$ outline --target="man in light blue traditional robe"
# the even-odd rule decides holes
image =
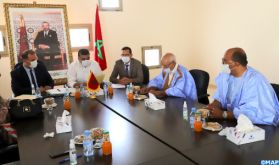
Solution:
[[[212,117],[219,118],[237,119],[240,114],[244,114],[255,124],[274,125],[278,125],[279,121],[279,102],[274,90],[266,78],[260,73],[251,67],[247,66],[247,59],[246,54],[243,49],[239,48],[232,48],[227,50],[223,58],[223,72],[218,75],[216,79],[217,90],[214,96],[214,101],[208,105],[208,109],[210,109]]]
[[[196,101],[197,99],[197,95],[195,83],[193,78],[186,68],[181,65],[177,64],[176,61],[175,56],[171,53],[166,53],[162,58],[161,63],[163,67],[163,69],[161,73],[149,82],[148,87],[149,88],[143,88],[140,93],[145,93],[149,92],[160,98],[163,97],[168,96],[172,96],[179,97],[190,100],[191,101]]]

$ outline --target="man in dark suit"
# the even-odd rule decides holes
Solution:
[[[14,70],[12,71],[11,72],[11,82],[12,90],[15,96],[21,95],[24,94],[31,94],[32,92],[32,85],[34,86],[35,90],[39,89],[41,91],[39,92],[44,92],[49,89],[53,88],[54,84],[54,82],[43,63],[39,61],[37,61],[38,58],[36,54],[33,50],[27,50],[22,54],[22,58],[23,62],[16,65]]]
[[[122,52],[121,59],[116,61],[113,71],[110,77],[110,80],[112,83],[116,83],[124,85],[131,83],[137,84],[141,84],[143,81],[143,77],[142,66],[140,62],[141,61],[135,60],[137,59],[132,58],[132,52],[131,48],[127,47],[123,47],[122,50]]]
[[[38,33],[34,41],[34,45],[36,50],[37,55],[39,56],[39,60],[44,61],[42,62],[47,62],[46,64],[49,68],[48,64],[54,64],[50,62],[53,62],[55,54],[56,55],[60,55],[60,43],[59,43],[56,31],[49,29],[49,23],[47,22],[43,22],[42,25],[42,30],[38,32]]]

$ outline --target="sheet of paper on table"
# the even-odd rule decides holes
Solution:
[[[112,84],[112,88],[116,89],[119,88],[125,88],[125,85],[119,84]]]

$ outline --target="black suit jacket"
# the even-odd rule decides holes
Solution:
[[[139,84],[143,82],[143,75],[141,62],[133,58],[131,58],[130,65],[130,76],[127,77],[131,78],[135,80],[136,81],[134,82]],[[110,81],[113,83],[117,83],[118,81],[117,77],[119,76],[119,80],[120,79],[126,76],[125,67],[123,62],[121,59],[116,61],[115,65],[110,77]]]
[[[30,94],[32,93],[31,84],[28,76],[24,68],[22,63],[18,63],[13,71],[11,71],[11,84],[12,90],[15,96],[17,96],[23,94]],[[35,72],[37,83],[39,87],[44,86],[49,86],[53,87],[54,86],[54,82],[47,70],[45,66],[42,62],[38,61],[38,65],[37,66],[34,70],[35,70]]]
[[[34,44],[36,48],[38,54],[39,53],[44,53],[59,54],[60,52],[60,45],[57,37],[57,33],[54,31],[49,29],[48,34],[45,38],[44,33],[44,31],[39,31],[34,41]],[[44,44],[49,46],[50,48],[51,49],[47,49],[43,50],[39,48],[38,44]]]

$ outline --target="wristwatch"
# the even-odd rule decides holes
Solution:
[[[224,119],[227,119],[227,114],[228,116],[227,111],[223,111],[223,114],[222,115]]]

